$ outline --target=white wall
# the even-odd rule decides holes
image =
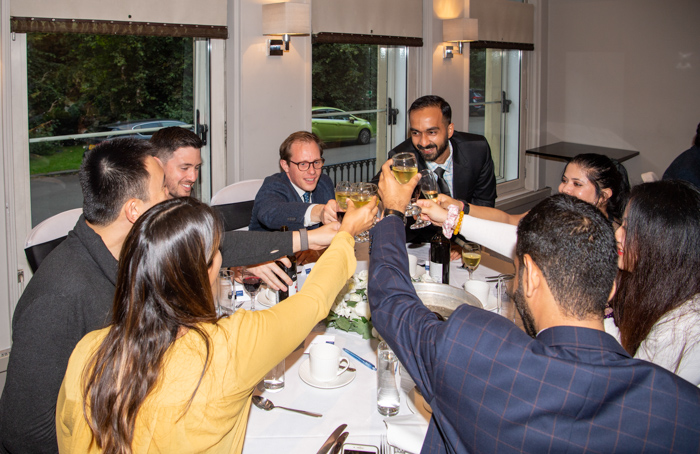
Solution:
[[[266,37],[262,35],[262,4],[274,2],[262,0],[228,0],[229,30],[230,35],[226,52],[227,140],[227,184],[244,179],[262,178],[279,171],[279,146],[288,135],[299,130],[310,130],[311,121],[311,37],[291,37],[290,51],[281,56],[271,57],[266,56]]]
[[[635,150],[641,155],[625,162],[632,184],[640,182],[640,173],[653,170],[660,177],[672,160],[683,151],[689,148],[700,117],[700,0],[598,0],[576,1],[548,0],[547,37],[547,76],[544,144],[565,141]],[[563,165],[559,163],[547,163],[546,183],[556,189]]]

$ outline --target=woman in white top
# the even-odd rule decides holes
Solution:
[[[696,385],[700,384],[700,192],[692,185],[679,180],[666,180],[637,186],[632,190],[630,200],[623,216],[623,223],[616,233],[620,271],[617,282],[617,291],[611,302],[615,324],[619,332],[608,322],[605,327],[613,334],[618,334],[620,342],[629,353],[662,366]]]

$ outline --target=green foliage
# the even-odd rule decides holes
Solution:
[[[469,88],[478,90],[482,93],[485,93],[486,75],[486,49],[475,49],[470,51],[470,58],[469,62],[470,70],[470,83]]]
[[[61,147],[55,142],[47,142],[49,143],[30,144],[30,175],[42,174],[59,171],[79,169],[84,152],[84,146],[71,146]],[[33,145],[46,145],[46,148],[51,147],[51,153],[40,155],[34,153]]]
[[[378,46],[372,45],[338,44],[317,43],[313,45],[312,86],[312,102],[313,106],[335,107],[347,111],[376,109],[377,103],[377,95],[376,90],[377,82]]]
[[[371,321],[364,317],[360,319],[354,319],[352,320],[346,317],[338,316],[335,312],[331,311],[327,317],[326,322],[328,327],[335,327],[338,329],[348,332],[355,332],[362,335],[363,339],[372,339],[372,325]],[[347,303],[350,306],[350,302]]]
[[[155,118],[170,118],[191,123],[193,115],[193,42],[191,38],[63,34],[29,34],[27,38],[28,66],[28,97],[30,137],[71,134],[93,131],[96,126],[121,121]]]

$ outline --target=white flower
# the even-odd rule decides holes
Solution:
[[[346,301],[350,301],[359,303],[363,301],[363,300],[362,296],[356,293],[352,293],[354,294],[350,294]]]
[[[362,270],[356,275],[359,280],[363,281],[367,281],[368,279],[368,270]]]
[[[361,301],[353,308],[357,318],[365,317],[366,319],[370,319],[370,310],[369,305],[367,301]]]

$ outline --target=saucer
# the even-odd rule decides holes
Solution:
[[[261,305],[269,308],[275,305],[275,294],[274,296],[275,291],[268,288],[264,288],[257,296],[257,303],[261,304]]]
[[[347,385],[355,379],[356,372],[345,371],[333,380],[328,382],[324,382],[318,381],[311,376],[310,369],[310,363],[308,359],[303,363],[302,363],[299,369],[299,376],[305,383],[313,387],[324,389],[330,389],[339,388]],[[352,363],[349,364],[352,368]]]

